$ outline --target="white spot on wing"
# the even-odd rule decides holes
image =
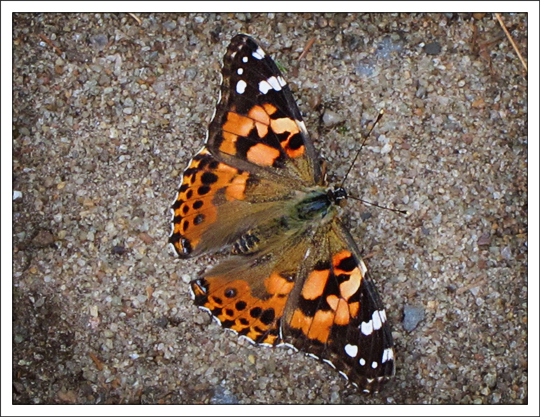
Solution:
[[[358,352],[358,346],[349,344],[347,344],[344,349],[348,356],[355,358]]]
[[[307,135],[307,129],[304,122],[303,121],[299,121],[297,120],[296,122],[302,132],[303,133]]]
[[[267,80],[268,82],[272,87],[275,91],[279,91],[281,90],[281,86],[275,76],[272,76]]]
[[[375,361],[373,361],[371,365],[372,368],[375,369],[378,367],[378,363]]]
[[[186,239],[182,239],[181,241],[183,250],[182,250],[185,255],[189,255],[190,253],[190,252],[186,246],[185,244],[187,240]]]
[[[349,379],[348,375],[343,372],[344,371],[339,371],[339,374],[345,378],[346,380],[350,380]]]
[[[336,369],[335,365],[329,360],[327,359],[323,359],[322,361],[330,366],[334,369]]]
[[[210,309],[207,308],[203,306],[199,306],[199,309],[208,313],[211,314],[211,313]]]
[[[359,262],[359,266],[363,277],[364,276],[365,276],[367,272],[367,268],[363,261],[361,259]]]
[[[265,55],[264,51],[259,47],[258,48],[254,53],[253,51],[252,55],[253,57],[259,60],[263,59]]]
[[[238,332],[236,330],[229,328],[224,328],[225,331],[231,332],[236,335],[238,335]]]
[[[364,358],[360,358],[359,360],[359,364],[362,366],[363,366],[367,363],[366,362]]]
[[[281,343],[276,346],[278,347],[283,347],[291,349],[296,352],[298,352],[298,349],[294,346],[292,344],[286,343]]]
[[[236,86],[236,92],[239,94],[243,94],[245,91],[245,89],[247,86],[246,82],[242,80],[239,80]]]
[[[272,86],[266,81],[264,80],[259,83],[259,91],[263,94],[265,94],[272,89]]]
[[[245,63],[249,62],[248,61],[248,57],[246,56],[245,56],[242,58],[242,62]]]
[[[237,74],[240,75],[244,74],[243,73],[243,68],[238,68],[237,70]]]
[[[189,286],[189,289],[192,300],[195,300],[195,293],[194,293],[192,288],[190,284]]]
[[[388,348],[383,351],[382,361],[380,362],[384,363],[388,361],[393,360],[394,357],[393,350],[392,348]]]
[[[284,80],[282,76],[278,76],[277,79],[281,87],[283,87],[287,84],[285,80]]]
[[[248,341],[250,344],[255,345],[256,345],[256,342],[244,335],[240,335],[239,338],[239,339],[243,339]]]
[[[199,288],[200,288],[204,291],[205,295],[207,292],[207,287],[203,286],[200,279],[199,278],[196,282]],[[209,309],[204,307],[199,307],[202,309],[205,311],[211,312],[210,311]]]
[[[387,318],[386,315],[385,310],[380,310],[380,312],[379,312],[383,323],[386,322]]]
[[[369,335],[373,332],[373,324],[371,319],[369,322],[362,322],[361,325],[361,331],[364,335],[368,336]]]

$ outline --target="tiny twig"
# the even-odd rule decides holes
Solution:
[[[316,38],[312,38],[307,44],[304,49],[300,56],[299,56],[297,60],[299,61],[300,60],[307,54],[309,50],[315,42]]]
[[[485,284],[485,279],[483,278],[480,279],[468,285],[459,288],[454,292],[458,295],[462,294],[463,293],[476,287],[478,287],[484,284]]]
[[[60,55],[64,54],[63,53],[59,48],[55,46],[51,40],[44,35],[43,34],[39,34],[40,38],[50,46],[55,49],[56,52]]]
[[[99,371],[102,371],[103,369],[103,364],[95,354],[91,352],[88,353],[90,354],[88,354],[93,361]]]
[[[131,17],[137,21],[139,25],[142,25],[142,20],[137,16],[133,13],[128,13]]]
[[[512,37],[508,31],[500,15],[500,13],[495,13],[496,17],[509,40],[517,54],[521,62],[524,67],[526,72],[528,72],[528,69],[527,64],[521,54],[519,50]]]

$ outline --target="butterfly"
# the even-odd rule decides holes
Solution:
[[[364,392],[376,392],[395,373],[392,335],[385,311],[355,242],[339,217],[348,194],[342,187],[328,188],[323,168],[287,82],[274,62],[252,38],[242,33],[232,38],[223,60],[221,94],[215,114],[210,124],[205,145],[188,165],[172,207],[172,230],[168,240],[180,258],[188,258],[228,248],[230,256],[208,272],[200,274],[190,285],[195,304],[207,311],[224,327],[257,344],[292,347],[326,363]]]

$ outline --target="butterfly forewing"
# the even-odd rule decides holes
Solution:
[[[297,284],[291,295],[284,316],[282,333],[284,341],[304,351],[316,356],[338,370],[345,377],[366,392],[378,391],[381,385],[394,374],[394,357],[391,331],[387,321],[386,314],[367,272],[367,268],[358,256],[358,249],[337,218],[328,224],[320,227],[313,239],[311,248],[318,248],[308,252],[300,267]]]
[[[300,180],[303,185],[319,184],[321,180],[321,173],[316,153],[289,87],[282,74],[273,61],[254,40],[245,35],[237,35],[232,39],[225,56],[222,72],[223,76],[223,83],[221,87],[221,98],[214,118],[209,127],[208,147],[217,158],[248,171],[263,171],[274,178],[287,177],[288,181]]]

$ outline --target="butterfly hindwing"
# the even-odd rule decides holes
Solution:
[[[306,249],[305,243],[300,236],[288,237],[278,236],[276,241],[255,251],[234,256],[220,264],[191,284],[196,304],[209,311],[223,326],[232,330],[254,342],[271,345],[279,345],[282,341],[280,334],[282,317],[285,307],[290,302],[288,297],[296,284],[296,274]],[[283,251],[273,250],[278,243]]]

